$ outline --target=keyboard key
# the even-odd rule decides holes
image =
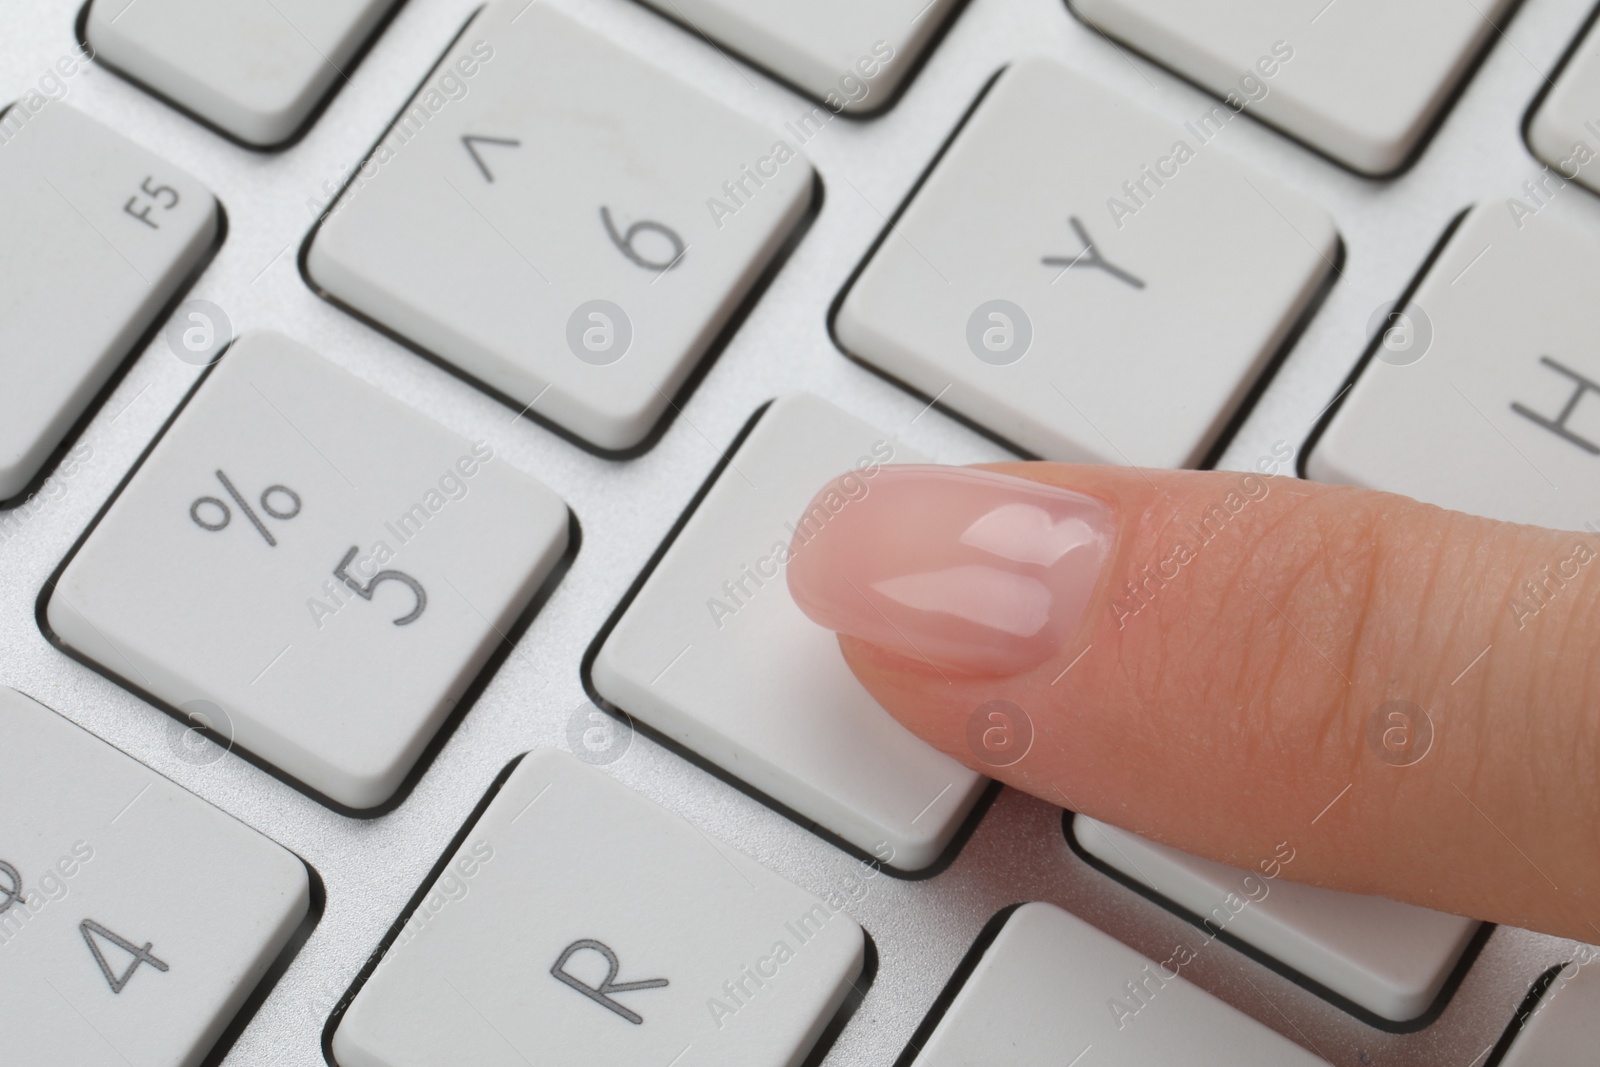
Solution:
[[[1018,1067],[1060,1067],[1078,1062],[1096,1067],[1147,1067],[1152,1064],[1182,1063],[1188,1067],[1326,1067],[1325,1062],[1181,978],[1185,948],[1160,962],[1150,960],[1052,904],[1029,903],[1012,914],[967,981],[915,1061],[913,1067],[958,1067],[996,1062],[1001,1049],[1004,1063]]]
[[[925,868],[938,857],[983,788],[985,780],[918,739],[885,712],[850,673],[833,634],[811,623],[791,601],[783,571],[795,531],[816,535],[828,517],[801,517],[813,494],[834,477],[855,467],[864,494],[884,462],[919,462],[921,457],[815,396],[793,395],[774,401],[745,440],[607,638],[593,665],[593,683],[604,698],[858,848],[905,870]]]
[[[1047,459],[1176,468],[1201,463],[1254,382],[1314,298],[1338,256],[1339,240],[1330,217],[1298,196],[1237,166],[1195,129],[1151,116],[1041,59],[1011,67],[992,88],[850,289],[834,326],[845,350],[1018,446]]]
[[[348,80],[351,62],[396,0],[93,0],[85,32],[97,58],[247,145],[273,148],[292,138],[327,95]]]
[[[533,1062],[614,1066],[679,1062],[706,1067],[783,1067],[800,1063],[840,1006],[864,964],[864,936],[839,897],[819,900],[568,754],[544,750],[524,757],[455,853],[347,1011],[332,1040],[334,1056],[343,1067],[422,1067],[444,1063],[521,1067]]]
[[[833,112],[865,113],[881,109],[916,63],[920,54],[956,5],[955,0],[876,0],[870,4],[851,0],[819,0],[801,5],[779,0],[644,0],[648,5],[736,53],[742,54],[823,103]]]
[[[1600,1046],[1600,982],[1595,973],[1595,958],[1591,949],[1585,959],[1568,963],[1556,977],[1511,1045],[1499,1067],[1588,1067],[1595,1062],[1595,1049]]]
[[[1541,103],[1527,129],[1528,142],[1535,154],[1557,172],[1557,176],[1541,185],[1537,195],[1522,201],[1527,208],[1536,210],[1559,189],[1563,179],[1575,180],[1596,192],[1600,192],[1600,90],[1600,19],[1592,24]]]
[[[1240,870],[1191,856],[1079,815],[1073,821],[1073,836],[1087,853],[1235,937],[1371,1013],[1399,1023],[1415,1019],[1430,1008],[1479,926],[1477,922],[1380,898],[1336,892],[1280,879],[1283,856],[1268,857],[1262,872]]]
[[[1357,171],[1374,176],[1392,173],[1406,165],[1440,116],[1484,46],[1499,34],[1494,24],[1510,9],[1512,0],[1343,0],[1292,5],[1272,0],[1071,0],[1071,6],[1091,25],[1161,63],[1225,100],[1205,113],[1223,126],[1242,110],[1278,128]]]
[[[0,305],[0,501],[18,495],[34,477],[151,322],[211,254],[218,234],[219,209],[215,198],[192,177],[63,103],[50,103],[33,112],[21,101],[0,122]]]
[[[305,864],[286,850],[35,702],[7,688],[0,689],[0,922],[0,1011],[6,1063],[114,1067],[199,1064],[307,916],[311,898]]]
[[[313,241],[309,273],[330,295],[500,392],[511,403],[604,450],[625,450],[641,443],[804,212],[812,196],[812,170],[787,142],[594,34],[549,6],[517,0],[493,4],[477,16],[378,149],[376,174],[338,204]]]
[[[48,600],[48,623],[64,644],[131,686],[203,723],[340,805],[366,809],[387,800],[566,550],[570,518],[560,498],[495,456],[492,446],[459,438],[280,335],[254,332],[236,341],[69,562]]]
[[[1328,420],[1325,431],[1308,445],[1307,473],[1312,479],[1389,490],[1445,507],[1498,519],[1562,529],[1582,529],[1600,513],[1600,354],[1594,346],[1600,315],[1593,296],[1600,284],[1600,255],[1593,244],[1548,215],[1518,221],[1501,201],[1475,207],[1456,230],[1397,321]]]

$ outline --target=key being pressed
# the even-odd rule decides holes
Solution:
[[[194,178],[63,103],[46,103],[32,111],[25,100],[13,106],[0,121],[0,320],[0,501],[16,496],[28,485],[153,319],[206,260],[216,241],[220,215],[217,201]]]
[[[310,896],[306,867],[294,855],[47,709],[10,689],[0,690],[0,911],[0,1017],[6,1063],[115,1067],[191,1067],[203,1061],[231,1020],[308,915]]]
[[[1543,188],[1534,188],[1522,206],[1535,213],[1565,180],[1575,180],[1600,194],[1600,20],[1595,20],[1542,101],[1527,128],[1528,143],[1536,155],[1557,172],[1553,180],[1540,182]]]
[[[1431,1007],[1479,926],[1477,922],[1379,898],[1337,892],[1283,880],[1278,876],[1293,857],[1293,851],[1264,860],[1260,871],[1246,871],[1191,856],[1079,815],[1073,819],[1073,835],[1085,852],[1207,921],[1209,928],[1230,934],[1363,1009],[1396,1023],[1415,1019]]]
[[[1274,0],[1071,0],[1071,6],[1090,24],[1225,99],[1209,112],[1224,120],[1246,111],[1359,172],[1376,176],[1398,171],[1415,154],[1485,45],[1499,32],[1495,24],[1511,8],[1511,0],[1315,0],[1292,4]]]
[[[1193,952],[1180,944],[1163,962],[1150,960],[1052,904],[1030,903],[1016,909],[985,953],[914,1062],[914,1067],[963,1067],[1002,1061],[1016,1067],[1060,1067],[1080,1062],[1097,1067],[1145,1067],[1179,1062],[1187,1067],[1326,1067],[1325,1062],[1185,980],[1180,972],[1194,960]]]
[[[1600,289],[1600,256],[1593,243],[1548,214],[1518,219],[1503,202],[1479,204],[1461,222],[1330,417],[1308,448],[1305,472],[1313,479],[1386,490],[1459,511],[1558,529],[1587,529],[1600,515],[1600,355],[1594,345],[1600,318],[1593,294]]]
[[[1028,60],[1009,69],[987,95],[876,251],[841,306],[834,329],[846,351],[1007,440],[1046,459],[1172,467],[1196,465],[1204,458],[1252,385],[1307,308],[1338,256],[1338,236],[1327,214],[1266,179],[1246,172],[1209,145],[1205,130],[1155,118],[1075,77],[1051,61]]]
[[[813,175],[792,145],[610,43],[548,6],[516,1],[493,4],[476,17],[379,146],[371,180],[358,179],[315,235],[308,257],[309,273],[328,294],[501,393],[517,408],[541,417],[603,450],[626,450],[643,441],[811,201]]]
[[[328,94],[348,79],[349,65],[396,0],[92,0],[86,27],[87,40],[102,60],[232,136],[254,147],[273,147],[291,138]]]
[[[498,458],[487,442],[470,443],[394,402],[297,344],[274,333],[252,333],[233,344],[70,560],[50,593],[46,618],[61,642],[122,681],[189,716],[341,805],[367,809],[387,799],[566,550],[570,517],[560,498]]]
[[[569,755],[545,750],[524,757],[461,844],[341,1019],[331,1045],[339,1067],[426,1067],[446,1063],[524,1067],[530,1062],[583,1064],[599,1067],[675,1062],[713,1067],[789,1067],[802,1062],[864,966],[864,938],[837,889],[820,900]]]
[[[593,664],[593,684],[604,698],[862,850],[902,869],[917,870],[935,861],[982,790],[984,779],[918,739],[886,713],[848,670],[833,634],[811,623],[794,604],[783,575],[793,537],[814,538],[831,518],[827,513],[802,514],[814,493],[836,475],[856,469],[860,493],[867,494],[882,463],[920,459],[864,423],[811,395],[795,395],[776,400],[758,421],[606,639]]]
[[[642,0],[669,17],[749,58],[822,102],[834,113],[876,111],[896,91],[955,4],[955,0],[879,0],[868,4],[853,0],[817,0],[803,5],[777,0]]]

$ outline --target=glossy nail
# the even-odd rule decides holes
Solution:
[[[994,676],[1022,673],[1056,655],[1079,627],[1112,549],[1116,523],[1108,507],[1095,498],[1032,481],[972,468],[924,466],[888,466],[842,476],[821,490],[795,524],[786,576],[792,596],[804,613],[819,624],[944,669]]]

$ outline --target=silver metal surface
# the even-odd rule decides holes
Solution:
[[[159,338],[142,354],[82,435],[94,454],[0,546],[0,682],[25,691],[300,854],[322,877],[327,903],[318,926],[227,1057],[228,1064],[319,1065],[329,1012],[501,768],[526,749],[564,746],[567,717],[585,698],[578,667],[584,651],[730,441],[761,402],[790,390],[812,390],[945,462],[1003,458],[1000,449],[845,358],[830,341],[826,313],[844,281],[988,78],[1015,57],[1044,52],[1178,122],[1209,107],[1205,94],[1087,30],[1058,0],[971,0],[905,95],[880,119],[833,122],[805,148],[822,175],[826,200],[809,232],[659,444],[640,459],[614,463],[584,453],[315,297],[297,272],[296,252],[314,217],[306,202],[339,185],[474,8],[474,0],[409,0],[306,137],[282,154],[239,149],[103,69],[71,78],[67,100],[200,177],[227,205],[228,240],[191,294],[223,306],[237,330],[265,327],[282,331],[463,434],[491,439],[497,454],[546,482],[569,502],[583,526],[583,546],[573,567],[404,803],[374,820],[343,818],[237,757],[194,767],[169,747],[170,718],[61,654],[41,636],[34,605],[45,581],[197,377]],[[1249,468],[1280,440],[1298,446],[1361,352],[1373,309],[1401,291],[1453,215],[1473,200],[1505,198],[1541,169],[1520,141],[1521,116],[1584,18],[1589,0],[1527,0],[1417,165],[1393,182],[1358,178],[1251,120],[1229,124],[1218,145],[1325,205],[1336,217],[1348,250],[1342,277],[1223,458],[1223,467]],[[1006,791],[947,870],[927,880],[876,879],[852,912],[874,939],[880,962],[870,992],[829,1053],[830,1065],[887,1065],[895,1060],[987,920],[1004,906],[1027,899],[1053,900],[1157,959],[1197,930],[1089,867],[1066,847],[1057,808]],[[1438,1021],[1411,1035],[1374,1030],[1220,943],[1205,950],[1184,975],[1341,1067],[1388,1063],[1463,1067],[1480,1062],[1536,976],[1569,951],[1554,938],[1497,929]],[[843,880],[858,862],[742,792],[641,737],[608,772],[802,885],[818,891]],[[628,0],[555,1],[632,49],[774,128],[810,109],[808,101]],[[0,101],[17,98],[72,47],[76,0],[0,0]],[[1600,232],[1600,201],[1574,186],[1559,194],[1560,209]],[[1298,849],[1316,847],[1311,825]]]

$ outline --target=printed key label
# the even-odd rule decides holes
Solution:
[[[1571,391],[1557,415],[1549,416],[1519,402],[1511,403],[1511,411],[1591,455],[1600,455],[1600,443],[1573,428],[1570,424],[1582,401],[1590,394],[1600,395],[1600,384],[1548,355],[1541,355],[1539,363],[1572,383]]]
[[[620,962],[616,952],[602,942],[592,939],[581,939],[566,946],[549,972],[556,979],[631,1023],[639,1026],[645,1021],[641,1015],[613,998],[612,994],[664,987],[670,984],[666,978],[660,978],[623,982],[616,981],[620,970]],[[566,966],[573,956],[584,951],[594,952],[604,958],[608,967],[607,976],[597,985],[589,985],[567,971]]]
[[[124,213],[151,229],[160,229],[160,223],[152,215],[153,210],[170,211],[176,208],[180,202],[180,197],[177,191],[170,186],[163,184],[151,185],[155,180],[153,176],[147,176],[141,184],[138,192],[128,198],[123,208]]]
[[[640,267],[658,274],[671,270],[678,266],[686,254],[687,246],[682,237],[669,226],[654,220],[637,220],[622,230],[615,224],[609,208],[603,205],[600,209],[601,222],[611,241],[628,260]],[[654,245],[654,250],[647,250],[647,245]]]
[[[422,585],[410,575],[394,569],[383,569],[374,574],[364,585],[348,573],[348,568],[359,552],[358,546],[351,546],[334,571],[334,576],[364,600],[371,601],[374,596],[374,590],[384,581],[392,581],[408,587],[416,599],[412,611],[392,621],[395,626],[404,626],[416,621],[423,613],[427,605],[427,595]]]
[[[299,516],[302,506],[301,498],[295,491],[281,484],[274,484],[262,491],[258,500],[261,510],[274,520],[287,521]],[[191,505],[189,513],[194,523],[209,532],[221,532],[231,524],[234,510],[223,500],[210,495],[197,498]],[[277,547],[277,539],[259,515],[244,498],[225,472],[219,469],[214,473],[217,479],[235,505],[260,535],[269,547]]]
[[[281,523],[297,518],[303,509],[303,501],[298,492],[282,484],[272,484],[262,491],[256,500],[259,513],[225,472],[219,468],[214,474],[229,500],[206,494],[194,500],[188,510],[192,521],[206,532],[221,533],[233,523],[235,508],[260,536],[269,548],[278,547],[278,538],[262,516]],[[421,617],[427,605],[427,594],[421,583],[409,574],[395,569],[382,569],[368,576],[358,564],[357,571],[366,581],[348,571],[359,553],[359,546],[351,546],[332,570],[333,577],[363,600],[372,601],[377,588],[384,582],[393,582],[407,587],[415,598],[412,610],[392,620],[395,626],[406,626]]]
[[[4,914],[15,904],[28,904],[22,893],[22,877],[16,867],[4,860],[0,860],[0,914]]]
[[[93,920],[85,919],[80,924],[80,932],[113,993],[120,995],[142,965],[147,965],[162,973],[170,970],[169,965],[152,954],[153,943],[145,942],[141,947]],[[128,954],[131,958],[125,969],[119,973],[113,969],[102,948],[102,941]]]

